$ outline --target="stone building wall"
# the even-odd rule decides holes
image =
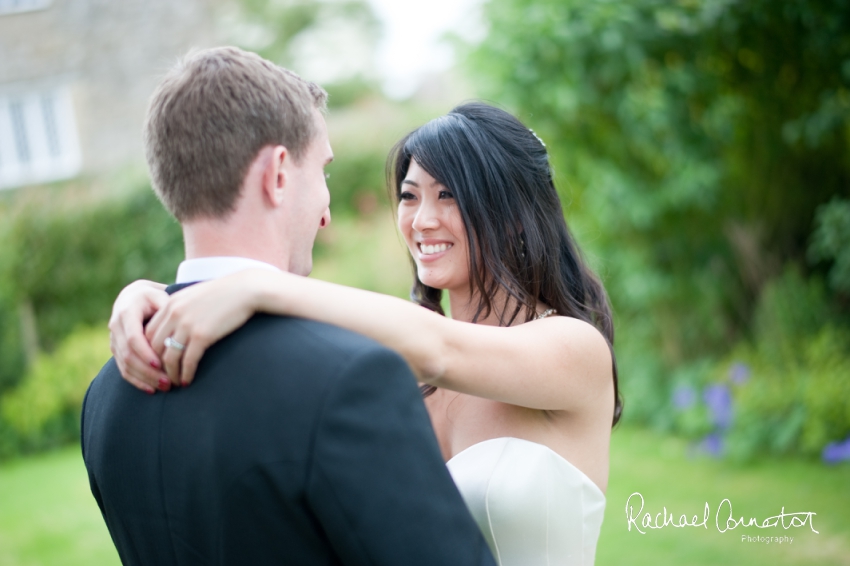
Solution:
[[[216,44],[215,12],[223,0],[0,0],[0,189],[70,177],[80,173],[97,173],[143,159],[141,129],[148,98],[163,72],[190,47],[206,47]]]

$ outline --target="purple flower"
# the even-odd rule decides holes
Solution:
[[[732,399],[730,389],[724,384],[714,384],[706,387],[703,393],[703,399],[709,409],[712,416],[713,423],[722,430],[728,428],[732,421],[733,412],[732,407]]]
[[[696,390],[691,385],[680,385],[675,388],[672,395],[672,402],[674,407],[678,410],[685,410],[691,407],[696,402],[697,396]]]
[[[850,460],[850,435],[848,438],[843,441],[839,441],[830,443],[825,446],[822,452],[822,460],[826,463],[831,465]]]
[[[722,455],[724,448],[724,444],[722,436],[718,433],[711,433],[702,440],[700,447],[703,451],[714,457],[719,457]]]
[[[736,384],[741,385],[747,382],[750,378],[751,373],[748,365],[740,362],[735,362],[729,370],[728,378],[729,376],[730,381]]]

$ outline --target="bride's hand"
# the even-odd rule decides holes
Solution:
[[[261,270],[248,270],[219,279],[190,286],[172,295],[164,306],[158,310],[146,327],[146,336],[152,348],[162,359],[166,373],[172,382],[188,386],[192,381],[199,361],[206,350],[213,344],[242,326],[257,310],[254,288],[266,272]],[[171,347],[165,344],[167,337],[173,341]]]
[[[132,283],[122,290],[115,301],[109,323],[110,335],[110,348],[123,378],[136,387],[151,394],[156,388],[167,390],[170,386],[167,375],[161,371],[161,363],[159,358],[151,348],[144,334],[144,321],[149,318],[167,302],[168,298],[164,285],[146,280],[140,280]]]

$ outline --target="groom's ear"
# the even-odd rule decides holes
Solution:
[[[272,148],[270,157],[266,164],[263,176],[263,191],[270,204],[276,207],[283,203],[285,191],[290,180],[289,167],[292,156],[285,147],[279,145]]]

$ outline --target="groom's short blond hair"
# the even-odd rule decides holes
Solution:
[[[296,160],[302,156],[316,132],[314,109],[325,110],[327,94],[321,87],[252,53],[233,47],[222,47],[191,52],[179,61],[166,75],[152,95],[144,130],[145,151],[154,190],[169,211],[180,221],[203,217],[222,218],[233,210],[249,166],[262,148],[268,145],[281,145],[287,148]]]

